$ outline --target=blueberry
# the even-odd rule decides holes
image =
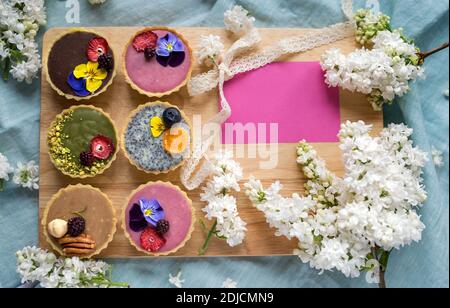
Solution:
[[[171,107],[166,109],[165,110],[163,113],[163,120],[166,127],[167,128],[171,128],[174,124],[179,123],[182,119],[181,113],[180,112],[177,108]]]

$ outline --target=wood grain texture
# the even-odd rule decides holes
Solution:
[[[91,179],[75,180],[63,175],[52,165],[47,152],[46,137],[49,125],[56,115],[77,102],[67,100],[56,93],[43,78],[41,88],[40,157],[40,175],[39,216],[52,195],[65,186],[78,183],[89,184],[99,188],[108,195],[119,213],[130,192],[142,183],[158,180],[171,182],[182,187],[179,178],[179,169],[169,174],[156,176],[139,171],[128,162],[121,150],[112,166],[102,174]],[[265,221],[264,215],[253,208],[243,192],[236,195],[241,216],[248,224],[248,232],[245,242],[241,245],[230,249],[222,240],[212,239],[206,256],[248,256],[291,255],[296,242],[280,237],[276,237]],[[279,161],[276,170],[259,170],[259,159],[243,158],[238,160],[244,168],[245,180],[251,175],[257,176],[266,186],[276,180],[280,180],[284,186],[283,194],[287,196],[295,192],[303,192],[304,177],[296,163],[296,144],[278,144]],[[153,100],[136,92],[125,81],[120,63],[119,69],[113,83],[106,92],[84,103],[94,105],[103,109],[111,115],[119,131],[123,130],[127,115],[139,105]],[[370,106],[362,95],[341,91],[340,95],[341,107],[341,122],[363,120],[374,125],[374,134],[383,127],[382,113],[373,112]],[[185,87],[178,92],[161,99],[181,107],[191,119],[195,115],[201,115],[205,121],[217,112],[217,91],[212,91],[194,98],[189,98]],[[98,257],[151,257],[143,255],[130,245],[124,234],[119,221],[116,235],[108,247]],[[132,35],[141,28],[91,28],[102,35],[108,40],[116,55],[120,55]],[[281,61],[318,61],[325,50],[332,47],[338,48],[347,53],[357,48],[353,38],[348,38],[326,46],[303,53],[283,57]],[[328,168],[339,175],[343,175],[342,157],[337,143],[314,144],[319,154],[326,160]],[[200,35],[210,33],[220,35],[228,47],[235,38],[223,29],[215,28],[177,28],[190,42],[191,46],[195,51]],[[197,224],[191,240],[173,256],[181,257],[195,257],[205,238],[203,231]],[[305,34],[313,29],[260,29],[263,40],[260,49],[274,40],[287,36]],[[53,42],[65,29],[51,29],[44,35],[43,56],[45,59]],[[200,209],[204,206],[199,200],[200,189],[188,193],[194,204],[197,219],[204,219]],[[193,76],[207,69],[195,63]],[[41,247],[49,248],[42,234],[40,229],[39,238]]]

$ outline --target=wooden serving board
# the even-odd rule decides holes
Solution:
[[[52,165],[47,152],[46,138],[49,125],[56,115],[77,102],[67,100],[56,93],[46,81],[44,67],[41,86],[40,161],[39,221],[48,201],[60,188],[77,183],[90,184],[99,188],[108,195],[119,213],[131,191],[143,183],[156,180],[169,181],[183,188],[179,179],[179,169],[166,175],[155,176],[139,171],[129,163],[122,152],[118,152],[118,158],[106,172],[92,179],[75,180],[63,175]],[[231,249],[223,240],[213,239],[205,256],[256,256],[291,255],[296,245],[296,241],[289,241],[283,237],[275,237],[274,232],[265,221],[264,215],[253,207],[243,192],[237,194],[238,207],[243,220],[248,223],[248,231],[245,243]],[[251,174],[261,180],[265,186],[279,179],[284,186],[284,194],[288,196],[295,192],[303,193],[304,176],[296,164],[296,144],[280,144],[278,149],[280,159],[276,170],[260,170],[257,159],[238,159],[244,168],[245,182]],[[153,100],[139,94],[126,83],[120,64],[119,71],[113,83],[106,92],[82,104],[91,104],[103,109],[111,115],[119,131],[123,130],[127,115],[140,104]],[[382,113],[373,112],[370,106],[362,95],[341,91],[340,96],[341,122],[362,120],[373,125],[376,134],[383,126]],[[180,91],[161,99],[176,105],[184,110],[190,118],[195,114],[201,114],[203,119],[208,119],[217,112],[217,91],[213,91],[194,98],[190,98],[185,87]],[[145,256],[130,245],[124,234],[119,221],[114,239],[98,257],[124,258]],[[116,60],[120,60],[124,47],[131,37],[140,28],[90,28],[106,38],[115,52]],[[354,38],[348,38],[329,45],[303,53],[285,57],[280,61],[318,61],[323,52],[332,47],[340,48],[346,54],[357,48]],[[317,143],[313,145],[326,161],[328,168],[339,175],[343,174],[342,156],[337,143]],[[226,46],[230,46],[234,39],[226,30],[217,28],[178,28],[179,32],[188,39],[193,49],[197,46],[200,34],[216,34],[222,37]],[[173,256],[196,257],[206,236],[197,222],[190,241]],[[286,36],[299,35],[316,30],[306,29],[260,29],[263,40],[259,48]],[[47,56],[49,49],[57,37],[68,29],[51,29],[45,34],[43,42],[43,59]],[[188,193],[194,204],[197,219],[204,219],[201,209],[204,205],[199,199],[200,189]],[[41,248],[50,248],[42,234],[42,230],[38,230]],[[195,63],[193,76],[207,69]]]

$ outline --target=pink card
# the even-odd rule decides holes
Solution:
[[[238,144],[259,143],[295,143],[303,139],[309,142],[338,142],[337,134],[340,127],[340,116],[339,93],[338,88],[329,88],[324,82],[323,72],[318,62],[275,62],[258,69],[238,75],[225,83],[224,91],[232,109],[232,115],[222,127],[222,141],[227,144],[232,143]]]

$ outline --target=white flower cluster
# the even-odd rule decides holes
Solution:
[[[16,253],[17,261],[17,272],[20,274],[22,283],[29,282],[39,282],[41,287],[48,288],[76,288],[118,286],[126,286],[126,284],[117,283],[113,283],[109,280],[109,276],[111,269],[110,265],[104,262],[91,260],[83,261],[76,257],[70,258],[57,258],[54,254],[39,248],[29,246],[24,248]]]
[[[36,189],[40,189],[38,184],[39,180],[39,168],[34,161],[30,161],[24,165],[21,161],[17,163],[17,167],[14,171],[13,182],[25,188],[29,188],[31,190]]]
[[[198,52],[197,50],[196,55],[200,64],[204,62],[208,65],[214,64],[218,65],[219,58],[224,50],[224,46],[221,40],[220,36],[210,34],[210,35],[200,35],[199,47]]]
[[[203,35],[200,37],[198,49],[196,55],[200,64],[204,63],[208,65],[219,65],[220,59],[224,51],[224,46],[221,40],[220,36],[209,34],[211,35]],[[237,5],[228,10],[224,14],[224,23],[226,29],[236,34],[247,34],[254,26],[253,24],[255,20],[242,6]]]
[[[252,179],[246,184],[246,193],[258,209],[263,211],[269,224],[277,230],[275,234],[298,239],[299,247],[295,252],[303,262],[309,262],[310,266],[322,271],[337,269],[348,277],[358,277],[361,270],[368,270],[367,281],[375,282],[379,271],[378,261],[373,252],[378,249],[387,252],[420,240],[422,231],[425,227],[415,209],[425,201],[426,196],[421,177],[422,169],[427,159],[425,153],[414,147],[409,139],[412,130],[403,125],[391,125],[383,130],[379,137],[374,138],[368,135],[372,127],[360,122],[343,124],[340,131],[341,149],[343,153],[345,168],[345,176],[341,179],[329,172],[310,145],[302,141],[298,147],[298,161],[309,181],[304,185],[309,196],[305,197],[295,194],[290,198],[283,198],[279,193],[281,185],[277,182],[268,189],[264,189],[259,181]]]
[[[237,288],[237,282],[236,282],[230,278],[227,278],[222,284],[222,288]]]
[[[14,170],[9,163],[8,158],[1,153],[0,154],[0,191],[2,190],[4,182],[9,180],[9,174],[13,172]]]
[[[185,281],[185,280],[181,278],[182,274],[182,273],[181,269],[177,274],[178,275],[173,276],[173,275],[169,273],[169,283],[173,285],[178,288],[182,288]]]
[[[33,160],[25,164],[21,162],[17,162],[17,167],[14,169],[10,164],[7,157],[0,153],[0,192],[3,188],[4,182],[9,180],[9,174],[13,173],[13,179],[14,183],[20,185],[25,188],[34,189],[39,189],[38,180],[39,182],[39,168]]]
[[[346,56],[337,49],[333,49],[326,51],[321,60],[321,65],[325,73],[326,84],[334,87],[339,86],[346,90],[359,92],[368,95],[369,102],[371,103],[374,110],[381,110],[384,103],[391,103],[396,96],[402,96],[410,90],[409,82],[414,81],[419,77],[423,76],[424,69],[410,59],[416,59],[416,49],[414,45],[405,42],[401,37],[399,32],[382,31],[373,39],[374,47],[370,50],[364,48],[355,51]]]
[[[443,152],[437,149],[433,146],[431,150],[431,156],[433,164],[437,167],[441,167],[444,165]],[[1,178],[1,166],[0,168],[0,180]],[[1,163],[1,158],[0,161]]]
[[[402,29],[391,30],[390,20],[389,16],[379,13],[375,14],[370,10],[359,10],[354,17],[356,28],[356,40],[363,48],[355,51],[346,56],[337,49],[328,50],[322,57],[321,65],[325,73],[325,79],[327,84],[334,87],[339,86],[350,91],[356,91],[367,95],[374,110],[380,110],[385,103],[392,103],[396,96],[401,97],[410,90],[409,83],[424,75],[424,70],[421,66],[423,61],[419,53],[420,51],[415,45],[413,41],[405,37]],[[373,47],[370,51],[364,47]]]
[[[251,16],[249,12],[240,5],[236,5],[231,9],[227,10],[224,14],[224,20],[225,28],[230,31],[237,34],[242,32],[245,33],[249,31],[253,26],[255,18]]]
[[[245,238],[246,224],[239,216],[236,203],[236,198],[229,193],[232,191],[240,191],[240,187],[238,183],[243,177],[243,173],[242,169],[238,163],[232,159],[232,152],[222,152],[216,154],[212,162],[213,168],[212,172],[213,176],[203,189],[201,196],[201,200],[208,203],[203,209],[208,220],[216,219],[217,224],[216,228],[218,232],[217,236],[225,238],[229,246],[235,246],[241,244]]]
[[[25,81],[30,84],[36,76],[41,66],[37,43],[35,41],[35,37],[40,26],[46,24],[46,14],[44,4],[44,0],[8,0],[4,1],[0,1],[0,61],[4,70],[3,74],[5,78],[10,74],[19,82]]]

